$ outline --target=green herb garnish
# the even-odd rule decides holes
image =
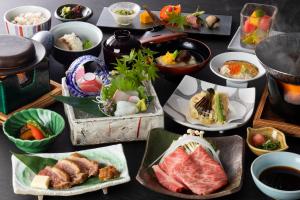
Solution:
[[[266,150],[276,150],[280,148],[280,142],[276,140],[274,140],[268,139],[265,143],[260,146],[259,148]]]
[[[154,80],[157,76],[157,70],[156,66],[154,62],[154,56],[155,52],[149,49],[145,48],[138,50],[131,50],[130,54],[126,55],[119,59],[117,59],[115,66],[115,70],[117,70],[117,74],[112,77],[111,84],[107,86],[103,87],[101,93],[103,100],[111,100],[114,94],[117,89],[124,91],[129,91],[133,90],[138,92],[141,98],[147,99],[145,88],[142,83],[145,81],[149,81]]]
[[[90,40],[84,40],[83,43],[83,48],[84,50],[92,48],[93,44]]]
[[[121,15],[130,15],[134,14],[134,10],[122,9],[117,9],[119,10],[115,10],[114,13]]]

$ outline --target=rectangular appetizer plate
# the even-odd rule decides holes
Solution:
[[[145,31],[152,28],[154,24],[141,24],[139,20],[139,15],[135,18],[134,19],[132,24],[127,26],[122,26],[117,24],[109,11],[107,7],[104,7],[100,16],[97,23],[97,26],[103,28],[122,29],[132,30]],[[212,35],[219,35],[228,36],[231,34],[232,16],[218,15],[214,15],[220,18],[220,26],[217,28],[212,30],[207,28],[208,27],[203,26],[199,29],[185,28],[184,32],[189,33],[195,34]],[[154,11],[152,12],[158,16],[159,16],[159,11]],[[204,18],[210,14],[203,14],[201,18],[206,19]],[[189,13],[181,13],[184,15],[191,14]],[[143,10],[140,11],[143,12]]]
[[[255,88],[237,88],[222,86],[196,79],[190,76],[186,75],[180,83],[166,103],[163,107],[163,109],[168,116],[172,119],[178,123],[188,127],[201,130],[212,131],[222,131],[231,129],[239,127],[246,123],[251,117],[254,109],[255,101]],[[212,88],[218,92],[227,93],[229,100],[229,111],[228,116],[229,120],[235,118],[235,116],[239,116],[239,112],[243,112],[245,114],[238,120],[237,120],[219,125],[219,124],[204,125],[191,123],[186,119],[186,114],[189,112],[188,109],[190,99],[196,94],[203,90],[207,90],[208,88]]]
[[[152,168],[148,166],[158,158],[162,154],[166,151],[174,140],[178,139],[181,135],[170,132],[163,129],[153,129],[150,133],[147,142],[145,153],[139,170],[136,178],[142,185],[156,192],[163,194],[180,198],[185,199],[209,199],[216,198],[228,195],[237,192],[241,189],[242,185],[243,170],[244,152],[245,151],[244,142],[243,138],[237,135],[220,137],[208,137],[216,146],[220,152],[219,156],[225,171],[228,177],[229,184],[217,192],[212,194],[202,196],[194,194],[190,194],[178,193],[170,191],[161,186],[156,178]]]
[[[130,181],[129,173],[128,171],[126,159],[124,154],[122,145],[120,144],[115,145],[87,150],[79,151],[77,152],[93,160],[95,160],[102,164],[107,165],[109,164],[115,166],[121,173],[120,178],[104,182],[98,183],[100,182],[87,181],[81,185],[75,186],[69,189],[60,190],[50,189],[37,189],[30,186],[32,180],[35,174],[26,166],[18,159],[13,155],[12,155],[13,185],[14,192],[17,194],[31,195],[44,196],[69,196],[81,194],[94,191],[125,183]],[[43,154],[33,154],[42,157],[57,159],[57,160],[62,159],[70,155],[72,153],[47,153]]]
[[[234,35],[227,48],[229,50],[235,51],[239,51],[255,54],[255,53],[254,49],[248,49],[241,46],[240,41],[240,27],[239,27]],[[279,34],[280,34],[284,33],[282,32],[271,30],[270,35],[271,36]]]

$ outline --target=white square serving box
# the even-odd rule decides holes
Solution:
[[[150,95],[154,97],[152,104],[152,108],[145,113],[141,113],[129,116],[119,117],[95,117],[88,114],[84,112],[78,110],[67,104],[64,104],[65,112],[69,122],[70,127],[71,139],[73,145],[89,145],[106,143],[117,142],[133,141],[142,140],[146,140],[148,135],[149,131],[154,128],[164,128],[164,118],[162,106],[160,104],[156,93],[150,81],[146,86],[150,93]],[[68,88],[66,84],[65,78],[62,78],[62,92],[64,96],[70,96]]]

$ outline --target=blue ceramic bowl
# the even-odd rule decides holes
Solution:
[[[279,190],[266,185],[266,184],[262,183],[259,179],[260,174],[266,169],[271,167],[280,166],[285,166],[294,168],[300,170],[300,155],[294,153],[286,152],[274,152],[266,154],[260,156],[254,160],[251,166],[251,174],[254,181],[256,185],[262,192],[268,196],[277,200],[293,200],[300,199],[300,190],[292,191]]]

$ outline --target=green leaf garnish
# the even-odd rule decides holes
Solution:
[[[94,102],[95,98],[93,97],[84,97],[86,98],[67,96],[53,96],[54,99],[61,102],[72,106],[77,109],[85,112],[96,116],[98,117],[102,117],[106,116],[106,115],[102,113],[97,104]]]
[[[57,160],[50,158],[45,158],[37,156],[34,156],[25,154],[21,154],[13,153],[12,151],[12,154],[22,162],[31,170],[36,174],[41,170],[45,168],[47,166],[54,166],[57,162]]]
[[[141,99],[146,97],[146,92],[142,82],[149,81],[153,80],[158,77],[157,72],[158,71],[154,62],[154,54],[157,53],[147,48],[137,50],[132,49],[129,55],[125,55],[121,58],[116,60],[115,66],[115,70],[117,71],[116,75],[112,77],[111,84],[103,87],[101,91],[101,95],[104,100],[111,100],[116,90],[118,89],[122,91],[137,91]]]

